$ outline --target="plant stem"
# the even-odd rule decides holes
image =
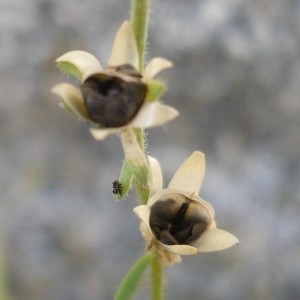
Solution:
[[[121,140],[125,156],[126,162],[126,167],[129,168],[130,173],[134,175],[134,181],[139,182],[138,186],[136,183],[136,188],[142,204],[146,204],[149,194],[149,169],[148,162],[146,158],[145,153],[141,148],[139,141],[137,139],[136,134],[133,128],[128,127],[122,131],[121,136]]]
[[[142,71],[144,67],[144,60],[147,37],[149,18],[149,0],[132,0],[131,3],[131,21],[133,29],[134,34],[136,39],[137,46],[139,58],[139,71]]]
[[[131,0],[131,22],[137,46],[139,59],[139,71],[143,71],[144,67],[144,63],[145,53],[147,38],[149,18],[149,0]],[[151,263],[152,285],[152,300],[163,300],[164,296],[164,289],[163,266],[160,260],[159,254],[155,252],[155,256]],[[145,153],[145,137],[144,132],[141,128],[134,132],[139,145],[142,152]],[[148,197],[147,193],[149,189],[145,191],[136,184],[137,190],[140,195],[140,201],[145,205],[145,201]]]
[[[149,0],[131,0],[131,22],[134,34],[136,41],[138,51],[139,63],[139,71],[143,71],[144,67],[144,62],[146,45],[148,33],[149,13]],[[144,131],[143,129],[136,129],[136,136],[139,142],[142,151],[145,151],[144,146],[145,142]]]
[[[153,253],[149,252],[148,252],[143,255],[143,256],[139,258],[136,262],[131,268],[123,279],[119,286],[114,298],[114,300],[128,300],[132,298],[132,296],[138,287],[140,281],[142,276],[148,265],[153,259]]]
[[[152,284],[152,300],[163,300],[164,298],[164,273],[163,266],[160,260],[159,254],[157,252],[151,264]]]
[[[127,126],[121,133],[120,137],[124,152],[127,159],[127,160],[131,161],[137,165],[147,164],[147,163],[142,146],[140,140],[138,140],[135,130],[131,127]]]
[[[138,143],[142,151],[145,152],[146,148],[146,142],[145,137],[144,130],[140,128],[134,128],[135,135]]]

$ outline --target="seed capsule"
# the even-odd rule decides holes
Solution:
[[[190,199],[177,195],[177,199],[181,198],[181,201],[176,201],[170,197],[170,198],[164,201],[158,201],[151,207],[150,224],[152,231],[158,240],[167,245],[187,244],[195,240],[204,232],[208,225],[206,219],[193,213],[194,209],[193,205]]]
[[[120,127],[129,123],[136,115],[144,102],[147,90],[147,86],[139,80],[141,76],[131,65],[123,65],[115,68],[115,72],[135,78],[131,81],[126,81],[116,76],[112,76],[104,74],[98,74],[90,76],[80,87],[88,114],[92,121],[99,124],[103,127]]]

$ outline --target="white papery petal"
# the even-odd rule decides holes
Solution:
[[[193,255],[197,253],[198,252],[197,248],[187,245],[167,245],[160,242],[160,243],[164,249],[172,253],[180,255]]]
[[[164,252],[166,253],[162,253],[162,260],[165,265],[171,266],[175,264],[180,263],[182,260],[180,255],[174,254],[168,251]]]
[[[170,68],[173,66],[173,63],[170,61],[166,59],[159,57],[155,58],[154,58],[148,63],[143,72],[143,81],[146,82],[150,81],[153,78],[160,72],[165,69]]]
[[[213,229],[217,227],[216,222],[214,219],[209,226],[209,229]]]
[[[60,97],[62,101],[63,106],[70,112],[75,116],[79,118],[84,120],[89,121],[89,117],[83,100],[82,95],[79,89],[72,85],[67,83],[62,83],[54,86],[51,90],[51,92]]]
[[[83,81],[92,74],[99,73],[104,70],[103,69],[99,61],[96,57],[89,53],[84,51],[79,50],[75,50],[66,53],[55,60],[58,64],[64,62],[69,63],[73,65],[80,71],[81,75],[82,76],[81,81]]]
[[[141,220],[142,221],[146,224],[149,229],[150,227],[149,222],[150,214],[150,210],[149,206],[145,205],[139,205],[133,209],[133,211]]]
[[[118,66],[124,64],[129,64],[133,66],[138,71],[138,53],[134,35],[132,29],[131,25],[129,21],[125,21],[121,26],[116,35],[113,46],[110,58],[108,62],[109,66]]]
[[[150,171],[150,181],[149,185],[150,191],[149,197],[161,190],[162,190],[163,186],[163,180],[161,168],[159,162],[154,158],[150,156],[148,156],[148,159]]]
[[[204,153],[197,151],[195,151],[179,168],[173,177],[167,188],[181,190],[189,194],[194,194],[192,193],[198,194],[202,184],[205,172],[205,162]]]
[[[201,236],[199,240],[192,243],[198,250],[198,252],[209,252],[222,250],[233,246],[238,244],[239,242],[237,238],[235,236],[228,232],[217,228],[211,228],[204,232]]]
[[[135,127],[139,127],[144,128],[154,127],[162,125],[172,120],[179,115],[179,112],[175,109],[173,107],[161,104],[157,102],[152,103],[146,102],[141,108],[136,117],[132,120],[131,125]]]
[[[92,128],[94,129],[90,129],[90,131],[93,136],[96,140],[102,140],[104,139],[111,134],[118,133],[120,130],[120,128]]]

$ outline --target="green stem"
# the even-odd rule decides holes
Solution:
[[[137,45],[139,60],[139,69],[141,72],[144,68],[144,61],[147,38],[148,27],[149,17],[149,0],[131,0],[131,21]],[[164,281],[163,266],[160,260],[159,254],[157,252],[154,258],[151,263],[152,277],[152,300],[163,300],[164,296]],[[145,137],[144,132],[141,128],[135,131],[135,135],[141,150],[145,153]],[[144,191],[138,184],[136,184],[138,193],[143,204],[147,201],[148,196],[147,194],[149,190]]]
[[[148,162],[144,152],[141,148],[140,144],[136,137],[136,134],[133,128],[128,127],[122,131],[121,136],[121,140],[125,156],[126,162],[126,168],[128,168],[128,174],[132,174],[134,177],[135,186],[139,197],[142,204],[146,204],[149,196],[149,177],[150,175]]]
[[[143,274],[149,264],[153,259],[153,253],[149,252],[147,252],[147,253],[137,260],[136,262],[131,268],[123,279],[119,286],[114,298],[114,300],[127,300],[131,299],[133,295],[136,291]]]
[[[145,52],[147,37],[149,18],[149,0],[132,0],[131,3],[131,21],[137,45],[139,58],[139,70],[142,71],[144,67],[144,60]]]
[[[146,148],[146,140],[144,130],[141,128],[134,128],[135,135],[138,143],[142,151],[145,152]]]
[[[164,273],[163,266],[160,260],[159,254],[157,252],[151,264],[152,284],[152,300],[163,300],[164,298]]]
[[[131,0],[131,20],[132,26],[136,41],[138,51],[139,63],[139,69],[141,72],[144,68],[144,61],[146,45],[148,32],[149,14],[149,0]],[[136,129],[136,136],[139,142],[141,149],[145,152],[144,146],[145,142],[144,131],[143,129]]]
[[[131,22],[137,46],[139,61],[139,69],[141,72],[144,68],[144,62],[145,52],[147,39],[149,16],[149,0],[131,0]],[[136,183],[137,191],[139,195],[141,201],[144,205],[148,201],[149,189],[145,184],[139,184],[137,177],[135,181]],[[140,128],[135,128],[135,135],[141,150],[145,154],[145,135],[144,130]]]

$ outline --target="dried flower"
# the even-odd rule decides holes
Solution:
[[[130,23],[126,20],[120,28],[116,36],[107,69],[103,69],[99,61],[92,54],[82,51],[72,51],[63,55],[56,60],[59,68],[64,72],[75,77],[80,80],[80,89],[68,83],[62,83],[57,85],[52,88],[52,92],[60,97],[62,101],[62,105],[70,112],[77,117],[91,123],[97,124],[97,128],[90,129],[95,138],[100,140],[105,138],[109,134],[122,131],[127,126],[138,127],[142,128],[159,126],[175,118],[179,114],[176,110],[170,106],[164,105],[156,101],[162,94],[164,87],[161,82],[153,79],[156,74],[163,70],[172,66],[171,62],[163,58],[153,58],[141,73],[138,70],[138,54],[135,40]]]
[[[215,215],[213,207],[207,202],[200,198],[198,195],[204,177],[205,169],[205,163],[204,154],[200,152],[194,152],[179,168],[166,189],[162,189],[162,179],[161,170],[158,162],[153,158],[149,157],[149,162],[151,170],[151,193],[147,204],[135,207],[134,211],[141,220],[141,230],[142,234],[148,243],[147,248],[150,249],[155,248],[161,255],[162,261],[166,264],[170,265],[181,261],[181,255],[191,255],[200,252],[206,252],[222,250],[232,246],[238,244],[238,239],[231,234],[223,230],[216,228]]]

